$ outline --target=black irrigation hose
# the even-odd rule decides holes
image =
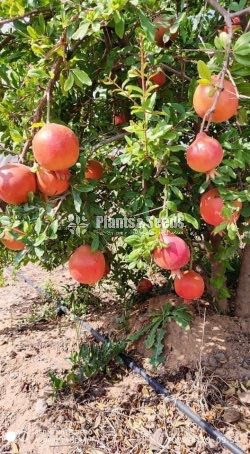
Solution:
[[[144,369],[138,366],[136,362],[130,357],[126,354],[122,353],[119,355],[125,365],[134,372],[139,375],[154,389],[156,393],[167,397],[169,401],[173,402],[176,407],[184,414],[203,430],[213,439],[215,440],[234,454],[247,454],[241,448],[236,445],[210,424],[206,420],[202,419],[199,415],[192,411],[192,409],[179,400],[175,398],[171,395],[170,391],[165,388],[152,377],[146,373]],[[104,343],[109,339],[103,336],[99,332],[94,329],[87,323],[81,321],[81,326],[84,330],[89,332],[98,342]]]

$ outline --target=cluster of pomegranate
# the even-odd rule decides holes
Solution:
[[[161,232],[160,240],[163,245],[154,249],[152,255],[154,261],[160,268],[171,271],[171,274],[175,276],[174,284],[175,290],[178,296],[182,297],[186,301],[196,300],[202,296],[205,287],[203,278],[200,274],[192,270],[186,271],[184,273],[180,273],[180,269],[188,264],[190,260],[190,249],[186,242],[180,237],[169,232]]]
[[[42,195],[47,197],[59,195],[64,193],[69,189],[71,173],[69,169],[76,163],[79,157],[79,142],[77,137],[71,129],[65,126],[58,124],[48,123],[40,129],[38,133],[34,137],[32,146],[34,156],[39,166],[37,171],[31,168],[22,164],[8,164],[0,168],[0,199],[8,204],[15,205],[23,204],[27,202],[30,194],[39,191]],[[94,283],[109,272],[109,266],[101,252],[92,252],[90,246],[82,246],[75,251],[69,263],[72,276],[76,278],[80,282],[90,284]],[[15,228],[10,231],[6,229],[1,239],[5,247],[14,251],[22,251],[26,246],[24,240],[26,235],[20,229]],[[103,174],[103,167],[98,161],[89,160],[84,174],[84,178],[90,180],[98,180],[102,178]],[[78,263],[80,267],[77,272],[75,263]],[[88,263],[85,268],[84,263]]]

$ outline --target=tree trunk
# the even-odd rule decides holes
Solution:
[[[246,317],[244,318],[250,317],[250,244],[246,244],[243,254],[238,285],[237,289],[236,306],[236,315],[240,317]]]

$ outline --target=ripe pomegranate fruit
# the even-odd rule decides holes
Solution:
[[[87,164],[87,168],[85,172],[85,178],[88,179],[95,180],[99,180],[102,178],[103,174],[103,167],[101,163],[96,160],[89,160]]]
[[[156,264],[161,268],[173,271],[177,271],[188,263],[190,259],[190,251],[188,246],[183,239],[169,232],[163,232],[160,237],[161,241],[167,246],[161,247],[157,247],[153,252],[153,258]]]
[[[186,158],[188,166],[195,171],[204,173],[208,173],[212,178],[215,173],[215,168],[220,164],[223,159],[223,150],[220,144],[217,140],[213,138],[208,136],[205,132],[197,133],[196,139],[192,143],[187,150]]]
[[[122,113],[114,115],[114,117],[113,121],[115,126],[118,126],[123,124],[127,122],[127,117],[125,113]]]
[[[149,77],[149,80],[155,85],[159,85],[159,87],[163,86],[164,85],[166,81],[166,77],[163,71],[160,71],[156,73]]]
[[[19,251],[23,250],[26,246],[24,242],[20,240],[16,240],[11,231],[6,230],[2,239],[1,240],[1,241],[6,248],[11,250],[14,251]],[[20,229],[16,228],[13,228],[13,232],[17,235],[15,236],[22,235],[23,235],[23,233]]]
[[[17,205],[28,202],[28,194],[36,191],[36,179],[34,174],[29,167],[21,164],[8,164],[0,168],[0,199],[9,204]]]
[[[55,171],[67,169],[75,164],[79,156],[79,142],[77,137],[71,129],[63,125],[52,123],[48,123],[41,128],[34,137],[32,146],[35,158],[40,165],[47,170]]]
[[[146,293],[151,292],[153,288],[153,284],[152,283],[149,279],[145,278],[142,278],[138,283],[137,288],[137,292],[140,293]]]
[[[77,281],[83,284],[89,284],[89,285],[97,283],[104,276],[106,263],[105,258],[102,252],[98,251],[93,251],[89,245],[84,245],[77,248],[71,256],[69,260],[69,270],[72,277]]]
[[[242,207],[242,201],[236,201],[232,204],[238,209],[232,215],[229,219],[224,217],[221,213],[224,207],[224,202],[217,188],[213,188],[202,195],[200,205],[200,213],[203,220],[208,224],[215,226],[219,225],[223,222],[228,221],[228,223],[236,222],[240,215],[240,210]]]
[[[53,196],[61,194],[65,192],[69,187],[70,172],[68,169],[60,171],[55,172],[46,170],[47,169],[40,168],[36,174],[38,187],[39,191],[44,194],[48,196]]]
[[[223,89],[220,93],[217,104],[215,110],[211,116],[211,120],[218,123],[223,122],[229,120],[232,116],[236,115],[239,103],[237,93],[235,88],[231,81],[224,80]],[[212,106],[216,95],[216,92],[220,84],[219,80],[219,76],[215,75],[212,78],[212,83],[205,85],[198,85],[194,93],[193,100],[193,106],[195,110],[199,117],[203,118]]]
[[[156,24],[155,37],[155,41],[158,46],[164,48],[166,48],[170,46],[172,42],[176,40],[178,36],[178,32],[174,33],[170,35],[170,40],[165,43],[163,39],[165,32],[166,34],[175,21],[175,19],[171,18],[166,25],[162,25],[162,23],[166,23],[166,19],[165,19],[161,16],[157,16],[154,21],[155,26]]]
[[[174,286],[176,294],[186,300],[194,300],[200,298],[204,292],[205,286],[202,276],[198,273],[192,270],[188,271],[184,271],[181,277],[176,277],[174,282]]]

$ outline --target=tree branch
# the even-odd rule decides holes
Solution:
[[[43,8],[36,9],[29,12],[22,14],[24,15],[16,16],[11,18],[7,18],[2,20],[0,20],[0,27],[6,24],[19,20],[33,16],[36,16],[40,14],[41,13],[51,12],[52,10],[52,9],[47,7],[43,7]]]
[[[14,39],[14,35],[9,35],[5,37],[0,43],[0,51],[8,44]]]
[[[216,94],[214,98],[214,101],[210,109],[206,113],[204,117],[202,122],[200,131],[203,132],[205,123],[207,121],[206,131],[208,130],[212,119],[212,115],[216,108],[220,95],[224,88],[224,82],[226,73],[228,69],[230,56],[233,33],[232,21],[230,15],[230,13],[215,0],[207,0],[208,3],[223,17],[225,22],[228,27],[228,40],[227,45],[225,51],[225,55],[223,63],[222,69],[219,75],[219,85],[217,88]]]
[[[165,64],[163,64],[161,65],[163,69],[172,73],[178,76],[179,78],[184,79],[189,81],[193,80],[190,77],[185,74],[181,74],[183,73]]]
[[[250,7],[243,9],[239,11],[232,13],[230,13],[230,17],[232,18],[247,14],[250,14]]]
[[[33,115],[30,119],[31,123],[35,123],[40,122],[43,114],[44,108],[46,107],[48,94],[49,94],[50,99],[56,83],[59,79],[63,64],[63,57],[58,57],[55,62],[54,64],[53,71],[53,76],[50,80],[44,92],[43,96],[40,100],[38,105]],[[35,134],[35,130],[34,128],[32,135],[25,143],[21,153],[19,156],[19,162],[23,162],[23,160],[32,143],[32,140]]]
[[[104,145],[117,141],[118,141],[124,138],[128,133],[126,132],[122,133],[120,133],[116,135],[103,140],[94,146],[92,148],[93,151],[97,150],[99,148]]]

